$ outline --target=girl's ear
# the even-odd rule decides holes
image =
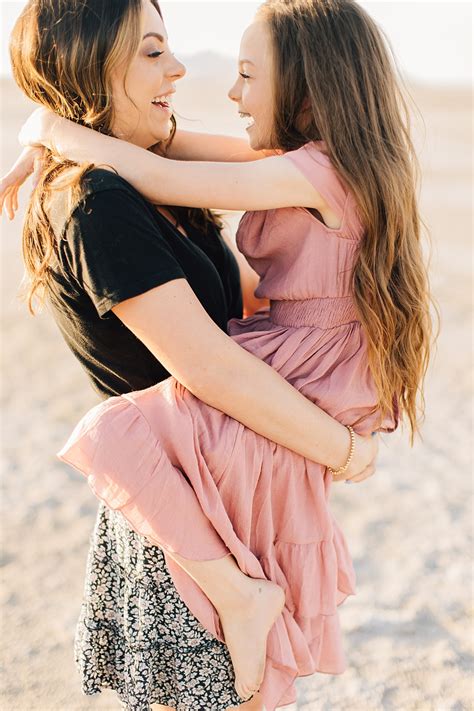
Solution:
[[[297,127],[300,132],[305,133],[311,124],[312,118],[311,109],[311,105],[310,101],[308,97],[303,100],[297,122]]]

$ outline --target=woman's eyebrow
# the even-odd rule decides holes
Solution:
[[[160,42],[164,43],[165,41],[163,37],[163,36],[158,33],[154,32],[149,32],[145,34],[142,39],[144,40],[149,37],[153,37],[157,38]]]
[[[240,59],[239,62],[239,64],[245,64],[243,63],[252,64],[254,67],[255,65],[251,60],[245,59]]]

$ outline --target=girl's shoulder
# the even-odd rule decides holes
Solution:
[[[363,228],[360,222],[354,197],[346,184],[333,165],[327,151],[325,143],[321,141],[307,143],[295,150],[287,152],[283,155],[294,164],[323,198],[332,211],[341,217],[341,229],[334,232],[342,231],[347,232],[351,238],[359,238],[363,232]]]
[[[312,141],[302,145],[298,148],[282,153],[287,157],[294,155],[299,156],[303,160],[310,162],[315,162],[326,168],[332,168],[332,164],[328,152],[326,145],[324,141]]]
[[[295,163],[299,169],[314,181],[323,181],[329,183],[334,182],[347,193],[347,189],[337,172],[329,156],[325,143],[322,141],[309,142],[296,149],[283,153],[284,157]]]

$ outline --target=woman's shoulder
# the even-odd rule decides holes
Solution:
[[[100,167],[94,167],[86,172],[82,177],[70,205],[69,220],[83,224],[88,224],[96,215],[96,219],[103,219],[111,213],[124,216],[134,213],[138,221],[139,216],[147,213],[146,207],[148,204],[140,193],[128,182],[112,169]]]
[[[78,234],[86,233],[97,224],[103,224],[113,216],[115,220],[133,215],[138,225],[147,213],[144,198],[124,179],[110,168],[94,167],[89,170],[80,177],[66,174],[62,176],[62,183],[55,186],[48,197],[47,210],[51,225],[58,239],[63,240],[77,239]]]
[[[120,190],[134,196],[139,195],[135,188],[116,172],[112,168],[104,167],[93,167],[84,174],[81,179],[81,197],[85,198],[93,194],[99,193],[112,190]]]

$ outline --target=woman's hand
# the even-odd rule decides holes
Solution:
[[[342,475],[333,477],[334,482],[345,481],[349,481],[352,483],[359,483],[371,476],[375,473],[375,464],[379,446],[379,435],[375,433],[371,436],[362,436],[355,434],[355,446],[352,460],[348,468]]]
[[[2,214],[4,206],[10,220],[14,219],[15,214],[18,209],[18,190],[31,174],[35,173],[34,186],[36,183],[35,179],[41,168],[41,164],[44,156],[44,147],[31,147],[27,146],[23,151],[8,173],[0,180],[0,214]]]

